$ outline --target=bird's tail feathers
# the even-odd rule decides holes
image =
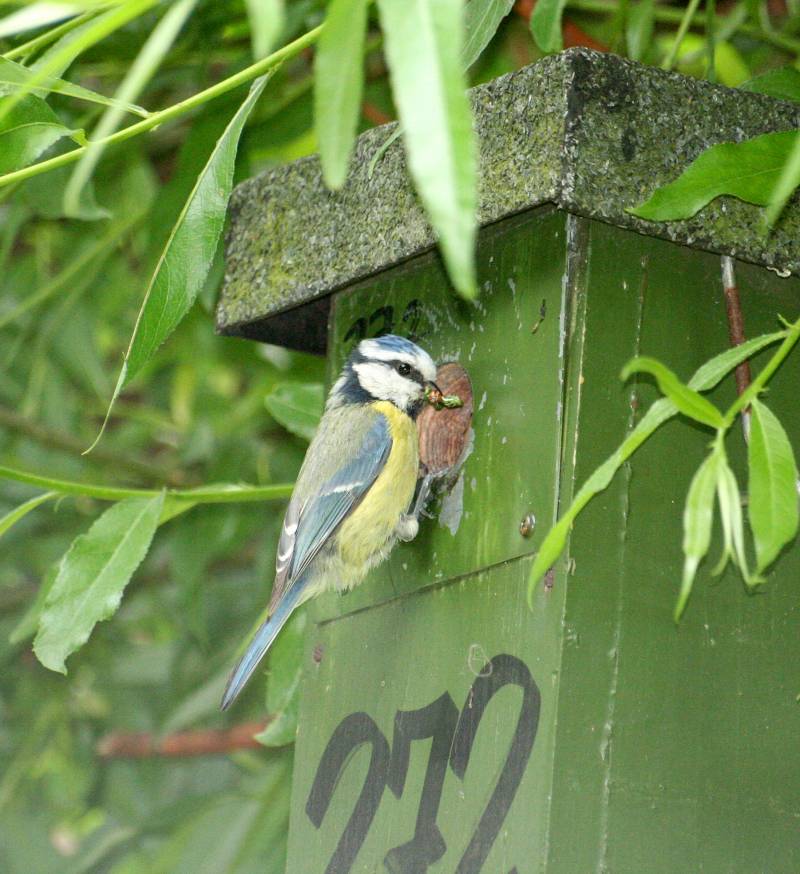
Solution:
[[[298,604],[302,588],[298,581],[283,595],[274,612],[259,628],[254,635],[244,654],[230,675],[221,703],[221,710],[226,710],[238,696],[271,646],[280,631]]]

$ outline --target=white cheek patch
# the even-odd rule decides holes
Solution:
[[[381,364],[373,362],[367,362],[354,365],[361,386],[371,395],[375,398],[389,400],[405,411],[412,402],[417,400],[421,397],[422,389],[418,384],[403,377],[393,369]]]

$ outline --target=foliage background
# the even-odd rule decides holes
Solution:
[[[0,869],[10,874],[43,872],[282,871],[292,760],[292,693],[297,661],[296,633],[290,631],[271,657],[267,681],[254,682],[241,703],[228,714],[218,712],[219,695],[237,650],[266,603],[282,506],[277,502],[203,503],[161,524],[113,619],[97,624],[88,643],[69,659],[67,677],[44,669],[31,652],[38,593],[76,536],[86,531],[108,504],[82,493],[47,501],[0,535]],[[0,465],[52,478],[133,488],[189,488],[211,483],[291,483],[301,462],[309,429],[321,405],[322,360],[214,335],[213,308],[223,269],[220,246],[196,302],[167,343],[115,403],[104,438],[89,455],[81,455],[98,434],[151,274],[201,170],[245,95],[241,87],[103,153],[77,209],[64,199],[72,168],[61,168],[0,189]],[[800,24],[796,2],[693,3],[694,24],[682,43],[674,37],[686,10],[683,4],[597,0],[539,3],[529,30],[533,3],[520,0],[468,73],[472,85],[529,63],[563,43],[604,48],[734,85],[771,68],[798,62]],[[322,0],[199,1],[134,101],[150,110],[171,106],[233,74],[321,23],[327,11]],[[237,180],[317,150],[319,128],[314,124],[314,48],[306,48],[287,61],[268,82],[243,131],[233,176]],[[90,11],[131,7],[130,19],[53,74],[112,97],[170,4],[129,0]],[[369,6],[364,88],[355,122],[360,130],[396,117],[376,10]],[[47,100],[67,129],[92,131],[105,107],[53,93]],[[12,16],[39,6],[0,3],[0,51],[11,51],[53,25],[13,33]],[[11,479],[0,479],[0,518],[43,490]],[[708,69],[707,23],[717,36],[716,65]],[[263,746],[252,741],[267,719],[275,716]],[[470,1],[503,14],[511,3]],[[48,49],[17,58],[32,66]],[[188,756],[199,742],[216,752]],[[60,140],[46,156],[67,148]]]

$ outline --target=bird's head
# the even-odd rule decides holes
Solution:
[[[426,386],[435,386],[436,366],[428,353],[407,339],[394,335],[386,335],[378,338],[362,340],[350,356],[339,379],[332,388],[328,403],[329,408],[348,403],[367,403],[377,400],[389,401],[412,417],[416,416],[424,401]]]

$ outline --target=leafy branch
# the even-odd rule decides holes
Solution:
[[[19,482],[49,490],[62,495],[84,496],[104,501],[117,501],[129,498],[153,498],[163,493],[168,498],[193,504],[206,503],[225,503],[282,500],[290,497],[293,483],[261,486],[238,484],[225,484],[211,485],[188,489],[167,489],[121,488],[54,478],[12,468],[0,466],[0,478]]]
[[[45,578],[36,601],[12,634],[11,639],[16,642],[37,631],[33,649],[43,665],[53,670],[66,673],[65,659],[87,641],[96,623],[113,615],[120,604],[123,592],[132,575],[148,553],[154,535],[159,525],[199,504],[278,500],[290,497],[293,484],[278,484],[260,487],[243,485],[224,484],[188,489],[125,489],[57,479],[0,466],[0,477],[49,490],[25,502],[0,520],[0,535],[32,511],[58,495],[80,495],[114,503],[98,517],[86,533],[78,536],[60,561]]]
[[[271,54],[210,87],[164,109],[153,113],[141,121],[100,139],[89,141],[87,145],[7,174],[0,175],[0,187],[24,180],[48,171],[73,163],[81,158],[91,146],[110,146],[123,142],[182,116],[210,101],[242,85],[248,83],[278,66],[286,60],[294,57],[317,40],[323,29],[321,24]]]
[[[721,573],[730,559],[750,587],[763,582],[763,573],[798,532],[798,470],[790,442],[776,416],[757,398],[800,338],[800,318],[784,330],[755,338],[719,354],[698,369],[686,385],[662,363],[648,357],[636,357],[623,367],[622,380],[639,371],[653,375],[664,397],[655,402],[617,450],[592,474],[546,536],[531,568],[528,597],[531,603],[535,586],[564,550],[572,523],[592,498],[607,487],[621,466],[662,424],[679,413],[715,431],[710,452],[695,475],[689,488],[684,513],[684,571],[674,616],[677,622],[686,607],[698,568],[710,547],[714,498],[718,501],[724,541],[723,553],[713,573]],[[741,494],[725,450],[725,439],[735,420],[749,407],[751,411],[751,436],[748,448],[749,488],[748,512],[756,554],[755,570],[750,570],[745,552]],[[781,343],[748,388],[723,412],[701,394],[717,385],[731,370],[763,348]]]

